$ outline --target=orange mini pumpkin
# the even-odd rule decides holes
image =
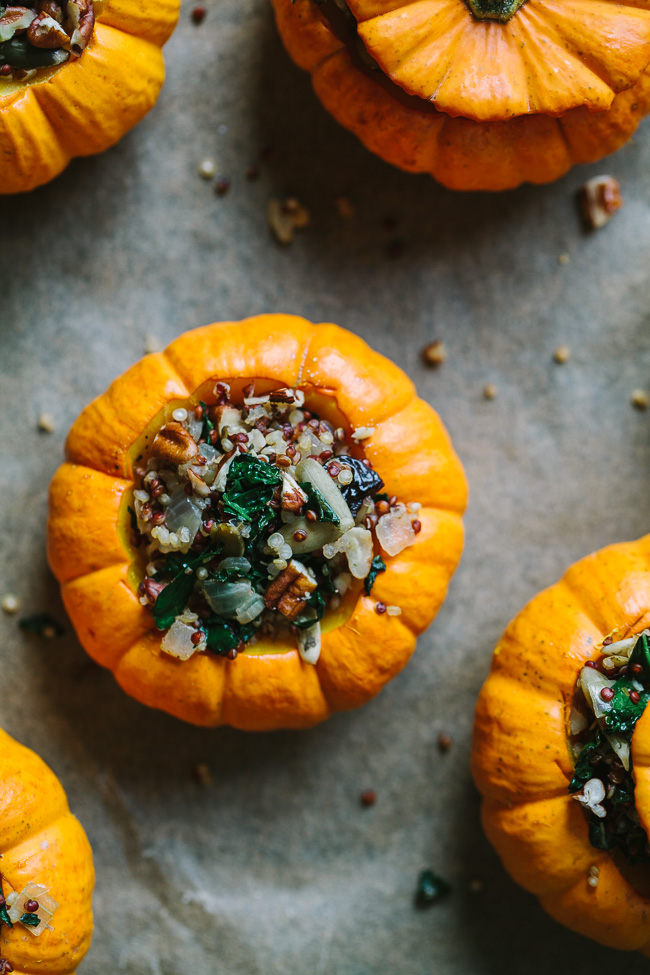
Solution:
[[[73,975],[89,948],[93,928],[91,907],[94,873],[91,848],[79,822],[70,812],[65,794],[57,778],[41,759],[0,730],[0,885],[5,904],[0,907],[0,972],[13,972],[17,975],[39,971],[45,975]]]
[[[403,170],[428,173],[451,189],[504,190],[524,182],[543,183],[557,179],[576,163],[593,162],[621,147],[650,108],[650,10],[645,2],[616,4],[603,0],[526,0],[272,0],[284,44],[295,62],[310,73],[317,96],[340,123],[355,133],[368,148]]]
[[[574,564],[559,582],[535,597],[510,624],[494,652],[492,669],[479,697],[473,736],[472,765],[476,783],[483,796],[482,825],[513,879],[539,897],[541,905],[559,922],[609,947],[650,953],[650,709],[642,710],[648,697],[632,683],[643,668],[624,666],[625,713],[637,707],[641,713],[632,733],[628,765],[635,784],[620,798],[615,787],[624,778],[620,760],[610,752],[604,783],[596,802],[576,786],[597,772],[601,760],[599,748],[573,756],[575,694],[579,674],[587,672],[607,689],[600,698],[601,707],[617,700],[606,670],[601,674],[594,666],[611,645],[615,649],[650,627],[650,535],[636,542],[610,546]],[[633,834],[621,832],[621,821],[602,805],[623,799],[624,829],[635,831],[633,857],[623,856],[621,844]],[[580,773],[580,758],[587,771],[576,785]],[[599,734],[599,723],[591,725],[587,732]]]
[[[461,517],[466,501],[465,477],[436,412],[416,396],[412,383],[399,369],[352,334],[334,325],[315,325],[294,316],[266,315],[235,323],[217,323],[182,335],[162,353],[149,355],[132,367],[80,415],[67,438],[67,462],[58,471],[51,486],[48,549],[51,567],[61,583],[64,602],[83,645],[98,662],[111,669],[121,686],[136,699],[199,725],[229,724],[244,729],[302,728],[316,724],[337,710],[357,707],[373,697],[409,660],[417,638],[437,613],[461,553],[463,535]],[[136,594],[144,573],[129,539],[129,507],[134,501],[134,461],[176,410],[208,400],[216,380],[241,388],[253,380],[270,389],[302,387],[308,406],[350,428],[365,427],[364,453],[385,483],[386,493],[422,504],[414,543],[394,557],[385,557],[386,570],[378,575],[369,597],[361,590],[323,621],[322,649],[316,665],[305,662],[290,641],[259,642],[232,661],[204,651],[181,661],[162,652],[161,633]],[[400,615],[376,612],[380,602],[399,607]]]
[[[0,193],[9,194],[33,189],[57,176],[73,157],[100,153],[119,140],[154,106],[164,79],[164,64],[161,48],[170,36],[178,17],[180,0],[146,0],[145,4],[130,0],[97,0],[94,5],[95,17],[94,29],[86,48],[77,57],[57,66],[40,69],[30,78],[6,80],[0,77]],[[6,63],[1,57],[4,45],[0,43],[0,66]]]

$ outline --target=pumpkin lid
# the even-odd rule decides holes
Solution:
[[[379,0],[347,0],[365,47],[386,75],[408,93],[427,100],[450,116],[463,116],[480,121],[499,120],[535,113],[557,116],[582,105],[595,112],[609,109],[616,93],[633,86],[650,62],[650,3],[646,0],[629,0],[620,4],[604,0]]]

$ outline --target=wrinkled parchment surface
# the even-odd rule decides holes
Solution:
[[[629,406],[631,390],[650,387],[650,125],[611,161],[576,171],[553,186],[495,196],[451,194],[425,178],[402,174],[370,155],[320,109],[307,80],[282,51],[266,0],[209,0],[206,21],[195,27],[185,3],[177,33],[167,47],[168,80],[156,109],[120,145],[102,156],[73,163],[61,179],[29,196],[2,200],[0,338],[1,495],[0,592],[17,592],[25,613],[46,609],[63,622],[64,612],[43,555],[47,485],[61,457],[64,435],[80,409],[143,352],[147,334],[165,343],[189,326],[282,309],[348,326],[398,362],[444,417],[472,483],[466,551],[445,606],[405,672],[365,709],[336,717],[312,732],[259,735],[193,729],[129,700],[106,672],[90,665],[69,627],[64,638],[48,645],[18,633],[15,618],[1,618],[1,722],[9,732],[37,750],[59,774],[94,846],[97,870],[96,936],[81,975],[459,975],[565,975],[623,965],[631,975],[647,970],[647,961],[602,950],[555,924],[506,876],[482,835],[468,761],[473,705],[498,635],[514,612],[579,556],[610,542],[637,537],[650,528],[650,416]],[[609,171],[621,179],[626,204],[605,229],[589,237],[580,228],[573,195],[586,176]],[[269,197],[294,195],[311,211],[312,224],[285,250],[270,238],[264,213]],[[411,901],[418,871],[429,865],[451,881],[454,894],[428,911],[416,911]],[[232,178],[232,190],[220,199],[196,172],[205,156]],[[432,338],[444,338],[450,357],[437,372],[420,364],[420,347]],[[247,182],[244,171],[266,145],[275,149],[256,182]],[[199,761],[209,765],[214,783],[201,787],[190,775]],[[40,412],[53,413],[57,430],[49,436],[35,429]],[[354,204],[355,218],[342,220],[334,203],[343,194]],[[361,809],[358,793],[371,786],[379,795],[374,808]],[[554,348],[569,345],[573,356],[564,367],[552,363]],[[446,756],[436,749],[440,730],[455,740]],[[488,381],[499,387],[492,403],[481,396]],[[402,256],[387,258],[387,244],[402,243]]]

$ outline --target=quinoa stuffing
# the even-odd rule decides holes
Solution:
[[[328,610],[335,611],[348,593],[363,586],[369,595],[377,575],[387,567],[376,551],[393,557],[413,542],[420,527],[418,502],[404,503],[381,492],[385,484],[363,455],[362,441],[373,433],[366,427],[347,432],[305,408],[305,391],[286,388],[256,396],[253,382],[243,389],[243,402],[234,403],[227,383],[217,383],[213,389],[214,403],[177,408],[155,436],[148,454],[137,468],[131,513],[132,543],[146,555],[145,576],[137,589],[141,603],[151,609],[157,627],[164,632],[161,650],[183,661],[196,653],[211,652],[231,659],[260,639],[290,638],[306,662],[317,663],[321,645],[321,622]],[[387,615],[399,615],[400,608],[390,606]]]
[[[571,717],[571,744],[575,759],[574,775],[568,788],[575,798],[583,806],[589,825],[589,837],[593,846],[602,850],[619,850],[630,864],[650,863],[650,845],[634,804],[635,780],[631,757],[631,743],[634,729],[650,698],[650,629],[639,635],[616,642],[605,640],[599,660],[589,662],[580,672]],[[590,885],[597,886],[596,873]]]
[[[39,69],[52,68],[80,57],[90,41],[94,29],[95,15],[93,0],[27,0],[22,6],[6,6],[0,3],[0,93],[2,89],[2,82],[27,81],[34,77]]]

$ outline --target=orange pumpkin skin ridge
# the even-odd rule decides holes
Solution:
[[[57,778],[39,757],[0,730],[0,866],[3,880],[2,891],[5,896],[15,890],[20,892],[28,882],[43,884],[59,906],[51,921],[52,930],[45,929],[36,939],[18,923],[11,929],[2,925],[0,955],[12,963],[15,975],[38,971],[44,975],[73,975],[89,948],[93,928],[91,902],[94,880],[92,852],[83,828],[70,811],[65,794]]]
[[[650,900],[640,895],[620,873],[611,855],[590,845],[586,818],[567,790],[573,772],[567,742],[570,703],[580,669],[588,659],[598,659],[603,638],[616,632],[618,638],[640,632],[650,625],[650,534],[635,542],[612,545],[575,563],[560,581],[534,598],[509,625],[495,650],[490,674],[477,701],[472,748],[472,773],[483,798],[482,819],[485,832],[514,880],[539,898],[544,909],[562,924],[607,946],[650,954]],[[646,709],[632,737],[632,758],[637,779],[636,806],[646,831],[650,823],[650,711]],[[592,865],[600,868],[598,887],[587,885],[587,872]]]
[[[466,117],[454,117],[441,111],[418,107],[416,101],[399,99],[354,63],[344,43],[333,32],[315,0],[272,0],[278,27],[286,49],[297,65],[310,73],[314,90],[325,108],[343,126],[353,132],[368,149],[399,168],[416,173],[427,173],[449,189],[495,191],[514,188],[525,182],[543,184],[561,178],[574,164],[594,162],[616,151],[632,136],[642,118],[650,112],[650,68],[645,69],[634,84],[614,96],[609,110],[595,113],[584,107],[571,108],[559,117],[539,113],[491,121],[479,121]]]
[[[49,181],[59,174],[73,157],[103,152],[140,121],[155,103],[164,80],[164,64],[161,48],[170,36],[178,18],[180,0],[144,0],[108,0],[97,16],[93,36],[81,57],[58,68],[44,80],[36,80],[17,91],[0,95],[0,194],[11,194],[30,190]]]
[[[265,315],[234,323],[218,323],[183,334],[163,352],[142,358],[84,410],[68,434],[67,461],[56,474],[51,485],[47,548],[50,565],[61,585],[65,605],[83,646],[94,659],[111,670],[124,690],[136,699],[200,726],[227,724],[247,730],[311,727],[336,711],[363,705],[405,666],[414,649],[416,638],[436,616],[462,552],[463,539],[462,517],[468,492],[463,471],[435,410],[416,397],[412,383],[398,367],[368,347],[360,338],[334,325],[315,325],[292,315]],[[414,544],[393,558],[385,557],[387,570],[378,577],[371,598],[360,596],[347,621],[323,634],[321,655],[315,666],[303,662],[296,650],[260,654],[242,653],[233,662],[205,653],[180,662],[160,651],[161,637],[150,612],[141,606],[128,573],[131,559],[117,525],[127,494],[132,487],[130,448],[167,404],[188,399],[209,380],[266,379],[280,386],[306,385],[329,397],[353,427],[372,426],[376,432],[364,442],[366,454],[392,494],[423,504],[418,516],[423,526]],[[376,600],[401,606],[402,616],[379,616],[374,609]]]

